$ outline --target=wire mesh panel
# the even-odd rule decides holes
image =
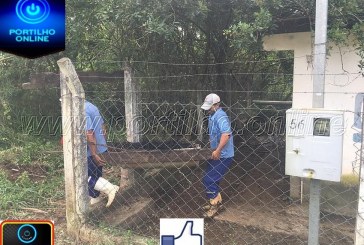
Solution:
[[[124,104],[120,99],[103,101],[92,97],[93,102],[98,105],[108,125],[108,138],[109,152],[106,157],[109,161],[105,168],[105,175],[109,180],[122,186],[111,208],[105,208],[103,204],[92,207],[93,211],[89,215],[93,225],[111,227],[158,239],[160,218],[190,218],[203,217],[203,207],[207,202],[202,181],[206,165],[206,160],[209,156],[196,154],[196,150],[208,149],[207,115],[201,113],[199,104],[162,101],[140,101],[138,105],[139,111],[138,122],[142,125],[139,132],[142,136],[140,142],[130,143],[125,141],[125,119],[123,113]],[[291,182],[290,177],[284,174],[285,162],[285,112],[291,105],[283,103],[279,105],[252,104],[248,107],[238,101],[229,107],[223,106],[231,118],[234,137],[235,151],[234,163],[222,181],[223,211],[212,220],[205,220],[205,244],[306,244],[308,233],[308,181],[301,181],[302,194],[301,199],[293,199],[290,195]],[[356,196],[357,188],[341,188],[337,185],[328,183],[322,186],[322,203],[320,240],[321,244],[352,244],[355,218],[340,209],[349,209],[357,203],[355,199],[349,204],[336,204],[331,200],[343,198],[347,202],[346,196]],[[202,126],[202,131],[198,126],[200,122]]]
[[[132,80],[139,85],[131,92],[137,94],[131,117],[126,112],[130,105],[127,101],[130,93],[125,87],[124,77],[113,77],[112,81],[87,83],[87,77],[82,77],[87,100],[97,106],[106,125],[108,152],[101,155],[107,161],[103,168],[103,178],[119,188],[111,207],[105,207],[108,199],[107,193],[101,193],[102,201],[90,206],[90,211],[87,215],[87,224],[99,231],[106,230],[125,235],[136,234],[159,241],[159,223],[161,218],[200,218],[204,216],[204,206],[208,203],[203,182],[207,161],[211,156],[208,127],[208,114],[201,109],[204,98],[210,91],[221,95],[222,101],[221,106],[230,118],[234,142],[235,154],[232,165],[220,183],[223,202],[222,209],[214,219],[205,219],[205,244],[307,244],[309,218],[309,180],[285,175],[285,162],[286,110],[292,107],[290,99],[292,95],[292,75],[280,74],[252,74],[240,73],[223,74],[225,81],[234,80],[230,90],[219,90],[218,80],[213,68],[209,67],[204,74],[201,67],[191,65],[174,70],[152,69],[158,66],[174,65],[170,64],[148,64],[147,68],[139,64],[135,68]],[[357,150],[353,158],[349,158],[352,172],[351,176],[344,176],[341,183],[321,182],[320,244],[354,244],[355,220],[358,201],[358,190],[357,179],[360,167],[361,142],[354,137],[360,137],[362,132],[359,128],[351,129],[349,124],[347,130],[353,130],[354,139],[349,138],[349,145]],[[346,111],[345,118],[351,120],[354,116],[354,112]],[[130,124],[136,125],[135,130],[130,132]],[[139,136],[129,141],[131,133]],[[95,239],[90,235],[90,240]]]

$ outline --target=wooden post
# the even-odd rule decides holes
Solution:
[[[136,82],[133,78],[133,74],[132,69],[129,64],[125,64],[124,73],[124,79],[125,101],[125,113],[127,140],[128,142],[135,143],[140,142],[139,120],[138,113],[139,115],[138,105],[137,86]]]
[[[57,62],[61,72],[61,79],[60,83],[62,103],[62,119],[63,141],[64,162],[65,182],[66,204],[67,229],[69,233],[77,238],[82,227],[85,223],[88,206],[87,173],[87,159],[86,155],[87,149],[86,141],[85,112],[84,106],[85,96],[83,88],[79,80],[76,72],[71,62],[68,58],[62,58]]]

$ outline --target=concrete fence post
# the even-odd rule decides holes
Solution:
[[[125,96],[124,94],[125,102],[125,119],[126,127],[127,141],[131,143],[136,143],[140,142],[140,109],[138,105],[139,95],[138,97],[139,89],[138,84],[134,78],[134,74],[132,68],[128,62],[124,62],[124,88]],[[135,171],[131,169],[120,167],[120,176],[121,174],[120,187],[125,188],[132,186],[135,181]]]
[[[60,84],[62,103],[62,121],[63,143],[64,162],[65,184],[66,209],[67,225],[68,233],[78,238],[81,229],[85,223],[88,206],[87,173],[87,158],[86,154],[87,150],[85,123],[85,111],[84,107],[85,101],[85,94],[72,62],[67,58],[63,58],[57,61],[61,74]]]
[[[126,125],[127,141],[133,143],[140,142],[139,119],[138,98],[138,87],[136,82],[134,78],[132,69],[128,63],[124,63],[124,79],[125,101],[125,111]]]

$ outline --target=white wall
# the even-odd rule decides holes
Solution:
[[[360,58],[356,53],[352,44],[350,47],[338,47],[330,43],[328,45],[330,48],[327,58],[325,81],[325,109],[345,110],[345,125],[344,146],[342,174],[349,175],[358,172],[359,163],[357,157],[356,151],[360,144],[354,144],[352,135],[358,131],[352,128],[354,116],[353,112],[354,110],[355,96],[359,93],[364,93],[364,78],[360,75],[358,66]],[[292,107],[297,109],[312,108],[312,97],[313,85],[312,66],[313,40],[310,32],[303,32],[299,33],[278,34],[265,37],[264,42],[264,47],[266,51],[294,50],[293,102]]]

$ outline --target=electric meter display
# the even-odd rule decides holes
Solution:
[[[316,136],[325,136],[329,137],[330,135],[330,118],[314,118],[313,126],[314,124],[313,131],[313,135]]]

